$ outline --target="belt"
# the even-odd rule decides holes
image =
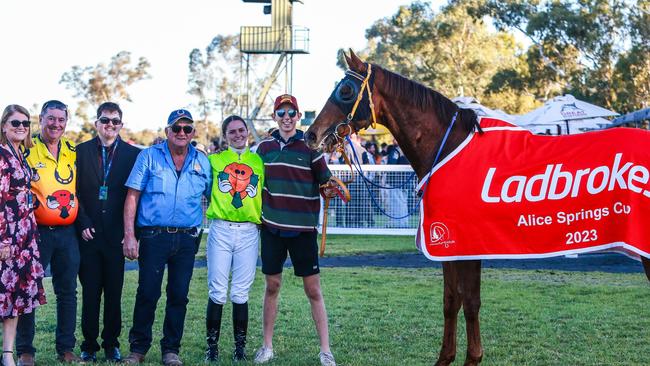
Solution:
[[[151,226],[147,226],[145,227],[141,227],[140,230],[148,230],[164,232],[172,234],[177,233],[195,234],[197,232],[197,228],[195,227],[167,227]]]
[[[69,227],[69,225],[50,225],[52,226],[44,225],[37,225],[39,229],[55,230]]]
[[[233,227],[239,227],[252,225],[256,225],[255,223],[248,221],[237,222],[235,221],[231,221],[220,219],[215,219],[226,225]]]

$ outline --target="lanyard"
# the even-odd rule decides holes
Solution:
[[[13,156],[20,162],[21,168],[27,178],[27,185],[28,189],[31,189],[32,171],[30,167],[28,165],[22,153],[19,148],[19,150],[20,154],[17,153],[13,147],[11,143],[6,144],[8,145],[11,151]]]
[[[102,165],[104,174],[103,177],[103,186],[106,186],[108,177],[112,164],[114,158],[116,153],[116,149],[119,141],[117,139],[113,145],[113,153],[110,159],[107,164],[107,158],[106,147],[102,145]]]

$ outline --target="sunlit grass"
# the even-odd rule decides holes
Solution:
[[[643,274],[574,273],[570,272],[503,270],[487,269],[483,276],[481,321],[484,350],[484,365],[646,365],[650,363],[650,288]],[[438,354],[442,331],[442,272],[437,269],[326,268],[322,275],[323,290],[329,315],[332,349],[340,365],[431,365]],[[288,270],[285,274],[274,343],[277,359],[273,365],[318,365],[318,342],[301,281]],[[204,316],[207,299],[206,269],[197,269],[193,277],[181,356],[187,365],[197,365],[203,363],[204,339]],[[55,364],[54,338],[55,320],[55,302],[49,278],[46,282],[49,304],[38,310],[36,343],[39,365]],[[249,356],[261,345],[261,306],[264,284],[260,271],[251,291],[250,309]],[[137,282],[137,272],[129,272],[126,276],[123,300],[124,321],[121,339],[123,353],[128,354],[128,330],[131,324],[134,298]],[[221,365],[231,365],[232,340],[231,309],[229,304],[225,307],[220,346],[222,353]],[[154,325],[154,344],[147,357],[148,365],[160,365],[160,341],[164,306],[164,290]],[[459,346],[456,365],[461,365],[465,354],[464,322],[460,311]]]
[[[413,236],[397,236],[375,235],[336,235],[328,234],[327,237],[325,256],[329,257],[340,256],[364,254],[397,253],[416,253],[415,240]],[[200,248],[197,254],[197,258],[201,259],[205,259],[206,253],[205,249],[207,237],[207,231],[204,235]],[[319,234],[318,239],[318,244],[320,247],[321,238]]]

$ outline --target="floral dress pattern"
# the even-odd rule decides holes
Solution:
[[[31,312],[38,306],[46,303],[45,293],[42,282],[45,273],[39,260],[40,256],[37,243],[38,235],[37,226],[33,210],[28,204],[29,187],[28,176],[18,160],[7,145],[0,144],[0,247],[10,246],[11,250],[10,258],[4,261],[0,260],[0,319],[7,319]]]

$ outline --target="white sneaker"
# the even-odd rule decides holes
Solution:
[[[263,346],[259,349],[258,349],[255,355],[254,359],[254,363],[257,364],[261,364],[266,363],[273,359],[274,357],[273,349]]]
[[[336,363],[333,354],[330,352],[320,352],[319,355],[320,361],[322,366],[336,366]]]

